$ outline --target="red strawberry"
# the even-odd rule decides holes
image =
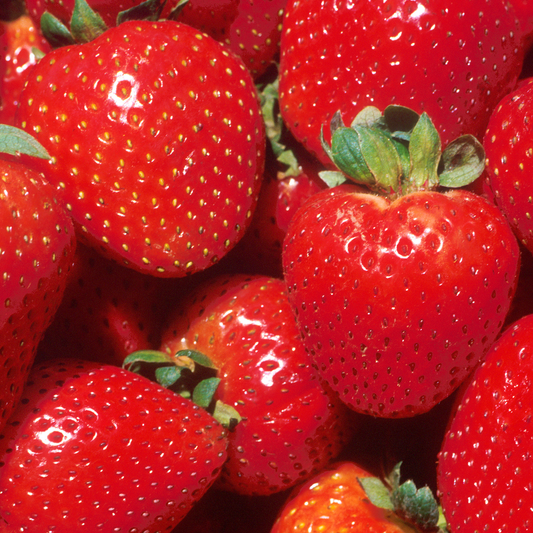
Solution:
[[[178,280],[160,279],[134,271],[102,257],[92,249],[79,245],[70,279],[60,306],[54,320],[46,332],[39,346],[37,357],[41,360],[62,357],[74,357],[121,366],[125,358],[132,352],[143,349],[154,349],[158,347],[161,324],[171,300],[175,299],[179,293]]]
[[[279,51],[279,44],[285,5],[288,0],[227,0],[220,2],[214,2],[210,0],[195,0],[185,4],[177,20],[197,28],[221,42],[225,43],[233,52],[241,57],[255,79],[264,73]]]
[[[370,532],[391,533],[442,533],[437,503],[427,487],[418,490],[411,480],[399,485],[399,466],[395,469],[391,483],[387,485],[357,464],[345,461],[333,465],[316,476],[294,491],[281,511],[270,533],[292,533],[296,531],[303,531],[327,533],[366,533]]]
[[[459,153],[480,150],[479,142],[436,156],[439,150],[438,137],[426,115],[422,115],[411,130],[404,133],[411,138],[407,147],[385,130],[384,123],[398,125],[391,109],[377,117],[374,125],[339,126],[335,131],[331,153],[347,170],[350,164],[345,154],[363,154],[364,158],[353,161],[357,181],[368,180],[378,194],[362,194],[346,184],[315,194],[296,214],[289,227],[282,256],[290,303],[296,315],[306,348],[320,374],[352,409],[378,416],[409,416],[428,410],[456,389],[487,351],[502,327],[516,286],[519,260],[518,244],[499,210],[482,197],[459,189],[442,193],[431,190],[436,184],[452,183],[450,173],[462,179],[463,171],[455,166]],[[409,150],[408,160],[406,171],[404,150]]]
[[[31,375],[22,400],[5,428],[0,444],[0,516],[9,526],[9,531],[30,531],[36,533],[54,531],[142,531],[146,533],[170,531],[214,482],[226,457],[225,430],[205,411],[188,400],[143,377],[113,366],[68,359],[36,366]]]
[[[514,9],[520,22],[520,26],[524,42],[523,46],[527,49],[533,44],[533,5],[530,0],[509,0]]]
[[[63,24],[67,27],[71,20],[75,5],[77,0],[25,0],[26,10],[36,24],[40,24],[42,15],[47,12],[55,17]],[[117,16],[122,12],[142,4],[146,0],[87,0],[87,5],[100,16],[107,27],[112,27],[117,25]],[[167,0],[164,7],[161,17],[165,19],[177,5],[178,0]]]
[[[531,146],[529,140],[533,132],[530,116],[533,110],[533,79],[519,87],[516,91],[504,97],[492,115],[483,142],[487,160],[488,183],[496,203],[505,215],[518,238],[529,251],[533,253],[533,232],[532,209],[533,184],[529,176],[533,170],[531,159]]]
[[[163,277],[178,277],[207,268],[225,255],[243,235],[255,207],[262,177],[265,141],[257,95],[250,76],[241,62],[217,42],[188,26],[169,21],[156,23],[135,20],[110,29],[92,42],[58,49],[47,55],[32,71],[23,95],[18,115],[22,128],[34,134],[52,156],[50,162],[38,166],[56,189],[58,197],[69,209],[82,239],[112,258],[140,271]]]
[[[478,368],[464,389],[442,446],[438,464],[438,486],[443,509],[452,532],[483,531],[487,533],[509,531],[530,531],[533,525],[533,488],[532,484],[533,470],[531,451],[533,444],[533,399],[532,395],[533,365],[533,314],[524,317],[508,328],[486,356],[484,363]]]
[[[522,67],[523,50],[519,46],[520,33],[515,15],[504,0],[434,0],[430,3],[407,0],[393,0],[388,2],[335,0],[290,0],[287,5],[281,41],[280,80],[280,106],[283,117],[297,139],[324,162],[328,161],[319,140],[321,126],[328,123],[339,109],[347,125],[365,106],[372,105],[382,109],[391,104],[408,106],[420,113],[426,111],[435,123],[445,145],[460,134],[469,133],[482,138],[490,112],[504,95],[513,89]]]
[[[74,230],[71,220],[55,200],[53,189],[43,181],[39,175],[23,165],[0,160],[0,225],[2,229],[0,263],[1,280],[0,347],[0,429],[18,402],[39,342],[55,313],[62,298],[75,247]]]
[[[243,494],[268,495],[291,487],[317,472],[339,453],[353,431],[354,418],[348,417],[347,409],[330,393],[326,391],[310,367],[295,324],[282,280],[258,276],[237,275],[229,277],[220,277],[199,287],[186,301],[186,308],[171,315],[169,325],[163,335],[162,349],[171,355],[187,350],[199,351],[209,358],[218,371],[218,377],[221,381],[217,395],[224,403],[234,407],[243,418],[229,438],[228,458],[220,479],[222,487]]]
[[[9,22],[0,22],[0,123],[13,125],[15,121],[15,114],[26,77],[29,71],[37,62],[36,49],[44,54],[50,50],[50,46],[40,34],[30,17],[25,15]]]

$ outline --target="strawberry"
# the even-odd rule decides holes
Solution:
[[[488,183],[495,202],[505,215],[518,238],[529,251],[533,253],[533,223],[531,219],[531,198],[533,194],[533,186],[529,177],[533,169],[533,165],[530,161],[530,144],[528,139],[533,131],[529,118],[533,108],[533,78],[503,98],[490,119],[483,143],[486,152]]]
[[[443,509],[451,531],[456,532],[486,531],[486,533],[508,531],[530,531],[533,525],[531,509],[533,505],[532,484],[533,469],[530,453],[533,443],[532,419],[533,341],[533,315],[526,315],[506,330],[487,355],[482,365],[478,367],[463,389],[443,443],[438,462],[438,487]]]
[[[279,51],[281,31],[285,5],[288,0],[227,0],[220,2],[214,2],[210,0],[194,0],[185,4],[177,20],[197,28],[221,42],[225,43],[235,54],[239,55],[254,77],[257,78],[265,72]]]
[[[459,0],[434,0],[430,2],[414,2],[409,0],[373,1],[290,0],[287,5],[281,40],[280,77],[280,104],[283,117],[296,138],[325,163],[329,161],[319,141],[321,125],[328,123],[339,109],[347,125],[365,106],[372,105],[382,109],[391,104],[409,106],[419,113],[428,112],[446,144],[461,134],[471,133],[481,139],[491,111],[502,97],[513,89],[522,67],[523,50],[520,46],[519,21],[505,0],[476,0],[470,3]]]
[[[2,312],[0,318],[0,429],[4,424],[19,400],[39,342],[60,304],[64,291],[75,248],[75,233],[71,220],[55,199],[53,189],[35,172],[21,164],[8,162],[0,159],[0,224],[3,229],[0,244],[0,259]]]
[[[50,161],[35,165],[55,188],[58,199],[66,205],[75,222],[81,240],[111,258],[139,271],[162,277],[179,277],[207,268],[226,254],[244,234],[254,210],[262,178],[265,146],[264,130],[256,91],[250,76],[240,60],[219,43],[188,26],[174,22],[131,21],[110,29],[89,43],[64,47],[51,52],[32,70],[23,93],[19,110],[19,125],[34,135],[51,155]]]
[[[77,249],[75,261],[63,299],[54,319],[39,345],[37,356],[39,360],[61,357],[74,357],[121,366],[125,358],[132,352],[143,349],[156,349],[159,345],[159,330],[171,299],[176,298],[180,290],[178,286],[182,280],[170,280],[157,278],[134,271],[102,257],[95,251],[80,244]]]
[[[225,431],[212,416],[192,402],[143,377],[117,367],[72,359],[59,359],[34,367],[21,401],[5,428],[0,443],[0,516],[12,531],[31,531],[36,533],[54,531],[142,531],[146,533],[170,531],[214,482],[226,457]]]
[[[325,533],[364,533],[378,531],[382,533],[442,533],[441,525],[443,525],[436,500],[427,487],[418,490],[411,480],[399,484],[399,464],[394,470],[387,484],[354,462],[344,461],[332,465],[294,491],[282,509],[270,533],[290,533],[301,530]]]
[[[519,247],[501,212],[484,198],[458,188],[441,193],[432,189],[437,185],[463,185],[465,174],[474,168],[473,179],[482,171],[484,158],[480,144],[473,137],[463,138],[439,155],[440,139],[427,115],[413,116],[403,108],[387,108],[383,116],[374,109],[367,110],[351,128],[333,122],[333,147],[325,146],[345,172],[353,171],[353,180],[369,183],[374,192],[359,193],[347,182],[312,196],[293,218],[284,243],[282,259],[289,296],[307,351],[320,374],[352,409],[377,416],[402,417],[427,411],[455,390],[482,358],[501,329],[515,291],[519,266]],[[474,160],[467,163],[462,156],[475,153]]]
[[[235,408],[242,419],[229,437],[228,457],[218,484],[225,489],[244,494],[268,495],[287,489],[316,473],[340,452],[354,428],[355,420],[341,402],[322,385],[310,367],[295,324],[282,280],[260,276],[235,275],[219,277],[200,285],[171,316],[163,334],[162,348],[170,357],[192,350],[205,354],[216,369],[220,383],[217,394],[221,401]]]
[[[26,77],[30,69],[36,64],[38,51],[44,54],[50,50],[50,46],[40,34],[30,17],[24,15],[14,20],[7,22],[0,22],[0,123],[13,125],[15,121],[15,114]]]

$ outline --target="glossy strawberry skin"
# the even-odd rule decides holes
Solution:
[[[24,384],[33,361],[38,344],[61,302],[75,249],[75,234],[71,219],[56,202],[53,189],[46,184],[39,175],[22,165],[0,160],[0,224],[3,229],[0,244],[1,297],[0,328],[0,429],[4,424],[19,400]]]
[[[262,75],[272,62],[279,51],[281,30],[286,0],[231,0],[227,1],[209,0],[196,0],[185,5],[177,20],[197,28],[219,41],[224,43],[236,54],[240,56],[255,79]]]
[[[14,125],[16,111],[27,74],[32,67],[37,63],[36,50],[46,53],[50,51],[50,46],[41,35],[29,16],[24,15],[14,20],[7,22],[0,22],[0,123]]]
[[[282,509],[270,533],[290,533],[301,530],[308,531],[319,531],[323,533],[364,533],[376,531],[383,533],[404,533],[414,530],[394,517],[394,513],[377,507],[370,502],[358,480],[374,476],[354,462],[343,461],[332,465],[295,490]]]
[[[450,530],[455,532],[478,531],[496,532],[505,531],[529,531],[533,525],[531,510],[533,503],[533,468],[531,458],[533,435],[531,424],[533,418],[532,393],[533,315],[527,315],[508,328],[486,356],[484,363],[478,367],[462,392],[441,449],[438,464],[438,483],[440,499]]]
[[[529,80],[507,96],[503,98],[491,117],[483,142],[486,154],[486,166],[489,189],[495,202],[505,215],[518,238],[529,251],[533,253],[533,223],[531,217],[531,198],[533,194],[533,185],[530,178],[533,167],[528,154],[530,149],[529,139],[533,131],[529,118],[533,107],[533,80]]]
[[[255,207],[263,173],[265,140],[261,115],[253,82],[241,61],[212,39],[185,25],[169,21],[157,23],[134,21],[109,30],[89,44],[55,49],[37,65],[28,80],[19,111],[19,124],[45,146],[52,157],[51,162],[38,167],[57,190],[58,198],[66,204],[76,224],[80,238],[106,255],[139,271],[163,277],[179,277],[207,268],[224,256],[244,234]]]
[[[117,367],[72,359],[55,361],[34,367],[20,404],[4,430],[0,454],[0,517],[15,531],[47,532],[52,530],[91,531],[135,530],[153,533],[172,529],[215,480],[226,457],[225,430],[206,412],[187,400],[143,377]]]
[[[236,409],[243,419],[229,436],[228,460],[224,466],[219,484],[222,488],[243,494],[268,495],[287,489],[317,472],[338,455],[354,430],[355,422],[344,405],[322,386],[308,363],[288,302],[283,280],[259,276],[234,275],[229,277],[219,277],[197,288],[193,295],[185,298],[186,308],[171,315],[169,325],[163,334],[162,349],[173,355],[180,349],[195,349],[207,355],[218,369],[221,380],[219,398]]]
[[[489,348],[502,326],[515,290],[519,264],[518,243],[497,208],[479,196],[461,190],[444,193],[421,192],[401,197],[393,202],[370,194],[357,194],[351,186],[340,186],[314,195],[295,215],[284,243],[283,262],[290,303],[296,315],[306,348],[320,374],[350,407],[377,416],[410,416],[428,410],[456,389]]]
[[[461,134],[470,133],[481,139],[491,111],[502,97],[513,89],[521,70],[523,51],[520,47],[518,21],[503,0],[482,0],[467,4],[460,0],[437,0],[430,3],[410,0],[375,1],[292,0],[287,4],[281,41],[280,78],[280,108],[282,115],[295,137],[327,165],[328,159],[320,143],[320,129],[330,123],[333,114],[340,110],[345,124],[350,124],[360,110],[369,105],[382,109],[391,104],[407,106],[420,113],[425,110],[432,119],[441,135],[444,145]],[[329,142],[329,133],[326,127],[325,136]]]

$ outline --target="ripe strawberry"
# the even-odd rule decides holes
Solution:
[[[520,22],[520,26],[522,33],[522,38],[524,42],[523,46],[527,49],[530,48],[533,43],[533,4],[528,0],[511,0],[510,2],[513,7]]]
[[[0,123],[14,125],[15,119],[15,114],[28,71],[37,63],[36,49],[45,54],[50,50],[50,46],[40,34],[30,17],[24,15],[12,21],[6,22],[0,22]]]
[[[337,456],[352,433],[354,421],[343,404],[332,394],[326,391],[310,367],[295,324],[282,280],[258,276],[235,275],[228,277],[219,277],[198,287],[191,296],[185,298],[186,306],[171,314],[169,324],[163,334],[162,349],[170,355],[181,354],[181,350],[196,350],[207,356],[218,370],[218,377],[221,381],[217,394],[220,400],[236,409],[242,419],[229,437],[228,457],[220,479],[220,486],[242,494],[268,495],[291,487],[319,471],[333,458]]]
[[[307,350],[320,374],[350,407],[358,411],[384,417],[409,416],[428,410],[456,389],[487,351],[501,329],[515,290],[519,261],[518,244],[499,210],[481,196],[458,189],[441,193],[431,190],[437,183],[456,185],[449,175],[454,173],[462,184],[463,170],[455,166],[459,153],[480,150],[479,143],[445,152],[440,157],[438,137],[426,115],[417,118],[415,126],[399,135],[410,138],[407,148],[386,129],[384,122],[398,127],[398,119],[388,114],[406,110],[393,108],[369,125],[340,126],[334,131],[331,152],[347,171],[352,163],[358,181],[368,180],[378,194],[361,194],[346,184],[315,194],[294,216],[285,240],[282,258],[289,297]],[[349,162],[345,155],[360,153],[365,157]],[[483,155],[479,153],[476,160],[483,162]]]
[[[225,43],[235,54],[240,56],[247,67],[256,79],[264,73],[279,51],[279,46],[284,10],[287,0],[227,0],[215,3],[211,0],[196,0],[185,4],[177,20],[197,28],[221,42]]]
[[[452,532],[484,531],[488,533],[507,531],[530,531],[533,526],[533,498],[531,449],[533,445],[533,433],[531,423],[533,416],[532,402],[533,359],[533,314],[524,317],[508,328],[486,356],[484,363],[478,367],[462,393],[442,446],[438,464],[438,486],[443,509]]]
[[[280,106],[283,117],[297,139],[324,162],[328,161],[319,140],[321,126],[328,123],[339,109],[347,125],[365,106],[372,105],[382,109],[391,104],[408,106],[420,113],[424,111],[431,116],[445,144],[461,134],[470,133],[481,139],[491,111],[502,97],[513,89],[522,67],[523,50],[519,47],[520,33],[514,12],[504,0],[477,0],[471,3],[460,0],[434,0],[430,2],[413,2],[409,0],[373,1],[290,0],[287,5],[281,40],[280,81]]]
[[[225,431],[211,415],[193,403],[145,378],[114,366],[69,359],[59,359],[33,368],[22,400],[5,428],[0,444],[0,516],[12,531],[50,532],[54,531],[142,531],[146,533],[170,531],[214,482],[226,457]]]
[[[7,162],[0,159],[0,225],[3,229],[0,244],[1,299],[0,330],[0,430],[18,402],[39,342],[59,306],[65,288],[67,276],[75,249],[74,229],[71,220],[54,198],[54,191],[37,173],[20,164]]]
[[[143,349],[156,349],[159,345],[161,324],[171,300],[179,294],[178,280],[160,279],[134,271],[102,257],[95,251],[80,244],[77,249],[75,261],[63,299],[54,319],[39,345],[37,356],[39,360],[61,357],[74,357],[121,366],[125,358],[132,352]]]
[[[178,277],[204,269],[216,262],[229,251],[242,236],[250,221],[257,199],[263,171],[265,139],[257,95],[251,77],[241,62],[217,42],[188,26],[170,21],[163,22],[131,21],[110,29],[92,42],[57,49],[48,54],[32,71],[23,94],[19,112],[19,124],[38,139],[52,156],[49,162],[36,165],[56,189],[58,198],[67,206],[75,222],[81,239],[112,258],[139,271],[163,277]]]
[[[505,215],[518,238],[529,251],[533,253],[533,228],[531,203],[533,194],[533,185],[529,177],[533,169],[533,164],[531,163],[529,138],[533,131],[529,116],[533,110],[533,78],[502,99],[491,117],[483,142],[486,154],[488,182],[495,202]]]
[[[270,533],[291,533],[295,531],[319,531],[323,533],[365,533],[377,531],[381,533],[442,533],[440,518],[437,503],[427,487],[418,490],[411,480],[399,485],[399,465],[395,470],[391,481],[388,486],[356,463],[344,461],[331,466],[295,490],[282,509]]]

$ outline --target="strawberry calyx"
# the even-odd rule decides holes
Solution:
[[[50,159],[50,156],[45,148],[32,136],[23,130],[6,124],[0,124],[0,152],[14,156],[26,155],[43,159]]]
[[[75,44],[82,44],[92,41],[108,29],[102,17],[90,7],[86,0],[75,0],[74,6],[70,22],[70,27],[68,27],[56,17],[46,10],[43,14],[40,21],[42,34],[54,48]],[[154,21],[159,20],[167,0],[146,0],[141,3],[119,13],[116,21],[117,25],[130,20],[149,20]],[[171,12],[171,18],[175,18],[189,0],[180,0]]]
[[[367,186],[375,193],[393,198],[422,190],[433,190],[439,187],[458,188],[469,184],[479,177],[484,170],[485,156],[482,144],[473,135],[464,135],[449,143],[443,151],[439,134],[426,112],[419,114],[404,106],[390,105],[381,113],[379,109],[369,106],[363,109],[348,127],[343,122],[340,111],[334,114],[330,122],[331,145],[327,145],[322,127],[320,139],[322,146],[339,171],[321,171],[320,176],[331,188],[350,180]]]
[[[400,474],[401,462],[398,462],[385,480],[375,477],[358,478],[359,483],[372,504],[392,512],[402,521],[421,533],[447,533],[446,523],[442,510],[430,488],[426,486],[418,489],[412,479],[400,484]]]
[[[207,411],[226,428],[232,431],[241,419],[239,413],[232,407],[215,398],[215,395],[221,380],[217,375],[218,371],[210,359],[201,352],[186,349],[179,351],[173,356],[159,350],[140,350],[132,353],[124,359],[123,368],[146,377],[181,396],[191,399],[193,402]]]

